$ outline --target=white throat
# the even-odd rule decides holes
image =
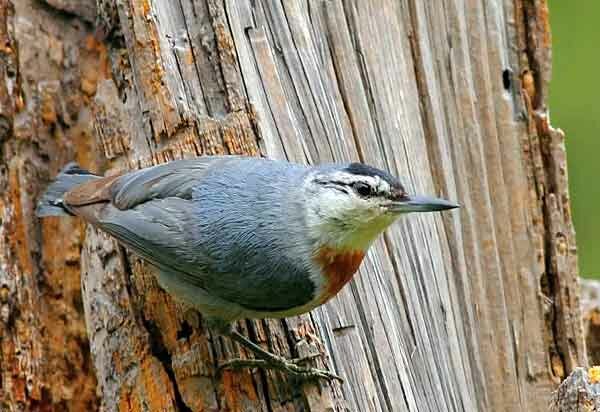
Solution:
[[[310,237],[320,246],[325,245],[341,250],[361,250],[366,252],[376,238],[390,225],[396,220],[395,216],[388,215],[377,209],[353,208],[351,203],[346,202],[345,207],[340,205],[338,196],[333,192],[330,199],[321,198],[319,202],[309,203],[307,211],[307,223]]]

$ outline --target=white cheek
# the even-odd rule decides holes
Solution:
[[[317,198],[311,209],[320,215],[321,220],[326,219],[335,219],[345,215],[351,211],[356,207],[355,199],[347,194],[336,191],[327,191],[320,194]]]
[[[367,201],[356,196],[334,191],[330,191],[322,193],[310,203],[307,219],[308,226],[314,228],[319,227],[321,231],[326,227],[329,231],[346,230],[353,227],[358,228],[371,220],[380,216],[383,209],[379,207],[375,201]]]

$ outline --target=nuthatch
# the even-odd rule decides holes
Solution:
[[[200,311],[213,327],[249,349],[260,359],[228,362],[224,367],[253,366],[275,368],[300,377],[331,379],[337,377],[326,371],[304,367],[264,350],[229,326],[233,321],[245,318],[281,318],[305,313],[331,299],[354,275],[375,238],[404,213],[447,210],[459,206],[444,200],[409,195],[397,179],[387,172],[359,163],[326,165],[311,167],[281,161],[235,156],[213,156],[172,162],[116,176],[100,177],[71,164],[64,168],[42,197],[37,210],[37,216],[76,215],[111,235],[128,248],[158,268],[158,282],[170,294]]]

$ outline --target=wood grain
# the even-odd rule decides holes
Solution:
[[[551,70],[551,41],[545,0],[486,1],[298,0],[265,1],[235,0],[115,0],[118,27],[102,45],[91,38],[80,53],[99,67],[98,74],[72,55],[71,40],[94,28],[81,27],[61,40],[68,46],[48,48],[48,57],[79,73],[82,107],[64,100],[62,87],[70,78],[44,82],[41,75],[22,69],[24,86],[40,105],[23,110],[44,128],[38,139],[55,159],[35,162],[47,176],[68,158],[77,157],[85,165],[111,174],[189,156],[239,152],[311,163],[359,160],[387,170],[398,176],[410,192],[443,196],[464,206],[456,213],[405,217],[373,245],[354,279],[332,301],[309,314],[283,321],[239,322],[240,330],[268,349],[285,356],[300,357],[322,353],[314,364],[332,369],[347,381],[343,384],[298,384],[277,373],[257,371],[215,373],[218,361],[250,354],[208,330],[197,313],[179,304],[157,286],[152,269],[98,231],[87,229],[81,261],[83,304],[90,348],[103,410],[226,411],[545,411],[558,384],[575,366],[586,363],[579,305],[576,248],[570,212],[563,133],[548,124],[546,101]],[[30,16],[55,22],[68,18],[47,8],[17,7],[7,19],[18,24],[17,44],[42,36],[24,23]],[[24,67],[31,61],[21,45],[19,54],[4,53],[3,62]],[[10,217],[32,225],[31,206],[17,204]],[[6,118],[9,132],[21,117],[2,102],[0,119]],[[18,290],[11,271],[8,295],[37,289],[27,283]],[[18,92],[0,89],[0,101],[18,104]],[[40,242],[44,249],[57,229],[52,228]],[[81,233],[82,228],[64,227],[60,231]],[[44,270],[50,263],[41,261],[34,271]],[[49,136],[56,130],[64,131],[53,141]],[[15,262],[15,257],[0,257],[0,262]],[[29,138],[13,132],[11,140]],[[35,196],[19,197],[31,205]],[[70,138],[79,130],[85,139]]]

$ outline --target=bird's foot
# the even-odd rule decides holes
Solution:
[[[329,382],[337,380],[343,383],[342,378],[326,370],[308,367],[298,366],[299,361],[305,361],[306,358],[292,360],[288,360],[278,356],[274,355],[269,360],[263,359],[233,359],[223,363],[219,367],[220,372],[226,369],[238,370],[246,368],[258,368],[278,370],[301,380],[318,380],[322,379]]]
[[[321,355],[303,357],[298,359],[290,360],[267,351],[232,328],[223,330],[224,334],[244,347],[254,353],[257,359],[233,359],[222,364],[219,368],[220,372],[226,369],[237,369],[258,367],[265,369],[271,369],[278,370],[294,377],[304,380],[308,380],[323,379],[329,381],[337,380],[343,383],[343,379],[336,375],[326,370],[302,366],[300,364],[315,357]]]

